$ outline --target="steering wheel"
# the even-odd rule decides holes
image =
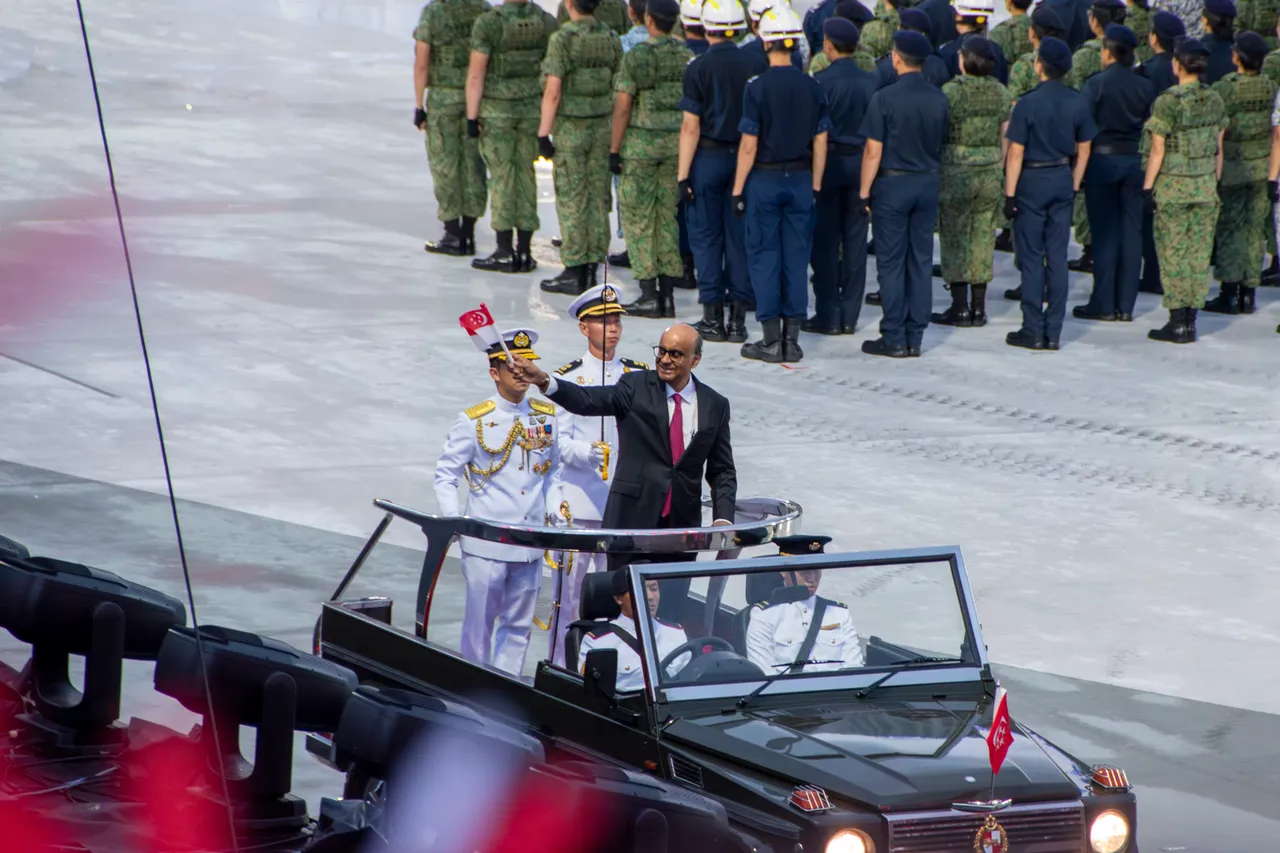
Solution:
[[[660,663],[659,668],[660,672],[666,672],[668,666],[684,653],[691,653],[695,659],[705,653],[705,646],[711,646],[723,651],[736,653],[736,648],[729,642],[721,638],[713,636],[706,636],[685,642],[665,656]]]

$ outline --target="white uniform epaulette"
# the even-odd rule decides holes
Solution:
[[[619,358],[624,367],[624,372],[628,372],[631,370],[648,370],[649,368],[648,364],[642,361],[625,358]]]

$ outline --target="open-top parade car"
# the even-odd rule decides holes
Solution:
[[[637,849],[642,815],[664,814],[670,826],[669,850],[825,851],[825,853],[1136,853],[1136,804],[1123,771],[1080,762],[1024,725],[1013,723],[1012,742],[1000,773],[993,777],[987,740],[997,691],[961,554],[955,547],[738,559],[742,547],[764,544],[792,531],[801,511],[794,503],[758,498],[738,505],[737,525],[686,530],[622,531],[515,527],[470,518],[439,518],[382,500],[387,514],[329,603],[316,628],[319,654],[356,671],[362,686],[352,700],[371,709],[362,717],[348,713],[334,738],[312,735],[308,750],[348,774],[348,796],[377,790],[406,741],[382,737],[375,744],[346,724],[390,715],[414,716],[417,728],[454,729],[521,753],[530,773],[627,794],[637,820],[617,839],[618,849]],[[619,598],[610,573],[585,577],[580,610],[565,634],[565,667],[552,665],[550,653],[526,676],[468,662],[432,633],[430,614],[441,583],[446,550],[459,535],[547,549],[629,555],[635,637],[610,622],[619,615]],[[390,601],[342,597],[394,516],[419,525],[429,541],[412,632],[392,627]],[[623,644],[638,656],[640,673],[618,666]],[[788,616],[811,607],[809,629]],[[695,561],[693,552],[718,552],[715,561]]]

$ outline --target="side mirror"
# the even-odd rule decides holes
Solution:
[[[587,695],[601,697],[612,703],[616,698],[616,689],[618,658],[617,649],[596,649],[587,653],[583,670],[584,680],[584,690]]]

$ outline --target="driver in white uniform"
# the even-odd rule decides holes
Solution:
[[[616,688],[619,692],[636,691],[644,689],[644,679],[639,655],[621,638],[611,631],[599,631],[585,635],[579,650],[580,669],[585,673],[586,657],[589,651],[601,649],[615,649],[618,655]],[[658,656],[660,660],[689,640],[682,626],[664,622],[656,617],[660,596],[659,583],[655,580],[646,580],[645,585],[646,598]],[[614,598],[618,603],[622,613],[610,622],[634,638],[639,638],[635,620],[636,614],[630,587],[629,570],[623,568],[612,571],[612,590]],[[680,672],[693,656],[687,651],[668,666],[667,676],[671,677]]]
[[[803,660],[816,662],[794,667],[791,672],[827,672],[862,666],[864,662],[863,651],[848,607],[842,603],[816,596],[822,574],[820,568],[782,572],[784,586],[802,585],[808,588],[808,598],[771,604],[768,600],[755,605],[750,615],[746,637],[748,658],[770,675],[788,671],[785,667]],[[830,537],[793,536],[776,539],[781,556],[822,553],[822,547]],[[820,608],[821,615],[811,647],[806,652],[805,643],[811,632],[815,615]]]

